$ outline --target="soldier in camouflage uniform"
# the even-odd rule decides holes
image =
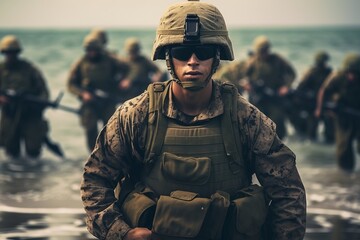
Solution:
[[[321,86],[327,77],[331,74],[332,70],[327,64],[329,59],[329,55],[324,51],[320,51],[315,55],[314,64],[311,68],[309,68],[301,79],[295,93],[295,103],[298,107],[296,108],[296,112],[300,112],[299,109],[303,109],[306,113],[306,119],[300,119],[299,117],[294,121],[304,122],[305,132],[307,136],[312,140],[316,140],[317,138],[318,125],[320,119],[316,118],[313,113],[316,107],[316,96]],[[331,116],[324,114],[321,119],[324,123],[324,129],[325,141],[328,143],[332,143],[334,140],[334,131],[333,120]]]
[[[225,65],[216,71],[212,78],[215,80],[219,79],[222,81],[229,82],[235,85],[240,93],[243,93],[244,91],[242,84],[243,81],[246,76],[245,73],[246,73],[247,65],[251,59],[253,55],[253,51],[249,51],[248,54],[248,59],[238,60]]]
[[[224,20],[218,9],[212,5],[195,1],[171,5],[161,18],[153,50],[153,59],[165,59],[173,80],[149,85],[147,91],[120,106],[99,135],[95,148],[86,163],[81,188],[81,195],[87,215],[87,225],[90,232],[100,239],[261,239],[261,229],[268,220],[269,231],[267,235],[270,239],[303,239],[305,231],[306,208],[305,191],[296,167],[295,155],[276,135],[275,124],[261,112],[238,94],[234,85],[218,83],[211,78],[221,60],[233,60],[233,51]],[[262,187],[252,184],[251,175],[255,173]],[[114,189],[120,181],[120,196],[114,195]]]
[[[121,61],[104,51],[103,45],[95,35],[87,35],[84,39],[84,47],[85,53],[83,57],[74,64],[69,75],[67,84],[69,91],[78,97],[82,101],[81,114],[81,123],[85,130],[87,142],[87,146],[90,151],[93,149],[98,132],[98,121],[102,121],[104,125],[115,110],[116,105],[119,100],[120,82],[126,75],[129,71],[129,65]]]
[[[277,124],[277,133],[282,140],[286,135],[286,129],[285,125],[286,113],[286,106],[283,104],[287,102],[282,98],[287,95],[292,84],[296,76],[296,74],[291,64],[277,54],[270,52],[271,43],[266,36],[258,36],[254,41],[254,49],[255,55],[249,63],[247,68],[246,75],[248,78],[248,84],[244,86],[247,91],[249,91],[249,98],[250,102],[257,106],[260,110],[271,118]]]
[[[355,166],[355,155],[353,149],[353,141],[357,139],[357,150],[360,154],[360,122],[359,115],[356,116],[353,112],[360,113],[360,55],[356,53],[348,54],[345,58],[341,70],[334,73],[324,82],[319,91],[317,98],[317,107],[315,112],[315,116],[320,117],[323,109],[329,106],[324,106],[327,100],[334,102],[336,107],[333,112],[335,115],[335,132],[336,154],[338,164],[340,168],[350,171],[354,170]]]
[[[124,48],[127,55],[124,60],[130,65],[130,71],[127,78],[122,81],[122,88],[126,92],[127,99],[133,98],[143,92],[151,82],[158,82],[162,74],[158,66],[145,56],[141,54],[141,44],[137,38],[134,37],[126,39]]]
[[[25,142],[25,147],[26,153],[29,157],[36,158],[41,154],[41,147],[47,133],[47,123],[43,117],[43,108],[35,104],[24,101],[20,99],[12,98],[5,94],[7,91],[14,91],[15,95],[21,96],[22,95],[37,97],[46,101],[49,96],[48,89],[45,80],[39,70],[26,60],[19,58],[19,54],[22,52],[22,47],[18,39],[15,36],[9,35],[3,38],[0,43],[0,48],[1,52],[5,57],[5,61],[0,64],[0,106],[2,107],[0,129],[0,145],[4,145],[7,154],[12,157],[16,158],[20,156],[21,152],[21,142]]]

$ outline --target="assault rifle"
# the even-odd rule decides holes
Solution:
[[[339,104],[338,104],[334,102],[325,102],[323,105],[323,109],[328,110],[334,111],[336,113],[342,113],[356,118],[360,118],[360,110],[359,110],[349,107]]]
[[[94,100],[91,101],[96,104],[97,102],[95,101],[99,101],[101,102],[103,101],[116,103],[116,104],[124,102],[124,98],[118,97],[111,94],[103,90],[96,88],[88,87],[83,90],[87,91],[93,95],[94,99]]]
[[[19,93],[11,89],[9,89],[4,91],[0,91],[0,96],[4,96],[10,99],[15,101],[19,101],[36,104],[37,106],[45,108],[50,107],[54,109],[58,109],[69,112],[77,114],[79,114],[81,110],[66,106],[60,104],[60,102],[64,94],[62,91],[60,92],[54,101],[50,101],[28,94],[23,93]]]
[[[254,95],[252,98],[253,102],[255,105],[261,100],[278,101],[280,105],[285,106],[285,110],[294,110],[294,106],[293,106],[295,98],[301,99],[301,105],[310,108],[312,112],[316,105],[316,93],[312,91],[308,92],[300,91],[292,89],[289,89],[289,92],[285,96],[280,96],[277,92],[270,88],[265,86],[263,81],[259,81],[252,87],[254,87],[253,91]],[[337,113],[341,113],[349,115],[360,119],[360,111],[356,109],[349,107],[333,102],[324,102],[322,108],[325,110],[331,110]]]
[[[81,110],[66,106],[60,104],[61,99],[63,96],[63,92],[60,92],[56,99],[53,101],[49,101],[39,98],[39,97],[27,94],[21,94],[16,92],[16,91],[9,89],[10,90],[0,91],[0,96],[4,96],[16,102],[25,102],[33,104],[40,107],[41,108],[45,108],[49,107],[62,110],[73,113],[78,114],[79,114]],[[52,152],[56,155],[64,158],[64,154],[59,144],[52,141],[49,136],[46,136],[43,142],[49,149]]]

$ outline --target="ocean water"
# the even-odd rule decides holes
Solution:
[[[25,159],[26,163],[17,162],[7,159],[2,149],[0,149],[0,239],[64,239],[69,240],[92,239],[84,224],[84,213],[80,198],[79,187],[84,163],[88,154],[85,144],[85,137],[78,118],[75,114],[49,108],[45,114],[50,124],[52,140],[60,144],[66,156],[62,159],[55,156],[45,148],[41,159],[35,164]],[[349,173],[339,170],[336,165],[334,145],[326,145],[321,138],[318,142],[311,142],[296,135],[289,124],[290,135],[285,141],[297,156],[297,166],[307,191],[308,209],[308,225],[305,239],[360,239],[360,158],[357,154],[357,166],[355,172]],[[326,50],[331,56],[330,64],[335,70],[340,67],[345,55],[350,52],[360,52],[360,28],[329,27],[325,28],[261,28],[229,29],[236,59],[246,58],[247,51],[251,49],[253,39],[259,35],[269,36],[273,51],[279,53],[291,62],[296,70],[299,79],[306,69],[312,64],[315,53],[320,50]],[[47,80],[52,100],[61,92],[65,92],[61,104],[76,108],[80,106],[78,100],[66,91],[66,80],[72,64],[83,54],[82,40],[91,29],[49,29],[45,30],[27,29],[0,29],[0,38],[8,34],[15,34],[20,40],[24,49],[22,56],[31,61],[41,70]],[[144,53],[150,57],[156,29],[138,29],[130,30],[112,29],[107,31],[109,39],[108,49],[120,55],[124,54],[123,45],[126,38],[135,37],[140,39]],[[158,66],[165,70],[165,62],[157,61]]]

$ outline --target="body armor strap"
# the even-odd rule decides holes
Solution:
[[[165,98],[168,94],[171,84],[171,80],[169,81],[150,84],[147,90],[149,93],[149,114],[148,121],[147,140],[145,156],[145,165],[147,170],[150,170],[152,165],[159,155],[160,155],[162,147],[168,124],[166,117],[162,112]],[[224,113],[221,119],[221,126],[223,134],[223,140],[225,147],[227,158],[230,162],[231,170],[234,174],[238,173],[240,169],[246,167],[241,160],[244,157],[241,138],[239,132],[239,125],[237,115],[237,92],[236,87],[231,84],[225,83],[221,83],[221,92],[224,103]],[[246,164],[248,160],[244,160]]]

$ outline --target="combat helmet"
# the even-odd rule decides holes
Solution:
[[[315,56],[315,64],[319,65],[324,64],[330,59],[330,57],[327,52],[323,51],[319,51]]]
[[[132,37],[127,39],[126,40],[124,46],[125,51],[129,53],[138,53],[140,51],[141,47],[141,45],[138,39],[134,37]]]
[[[103,48],[103,44],[101,43],[100,39],[96,37],[96,36],[92,34],[88,34],[84,39],[83,41],[83,45],[84,49],[92,48],[93,49],[101,50]]]
[[[154,42],[152,60],[165,59],[165,50],[167,46],[178,44],[212,44],[220,46],[220,60],[233,60],[234,56],[231,42],[229,38],[225,21],[219,10],[213,5],[193,0],[181,3],[174,4],[169,7],[162,16],[156,34],[156,38]]]
[[[16,36],[12,35],[8,35],[4,37],[3,37],[0,43],[0,50],[2,53],[11,51],[16,52],[20,52],[22,49],[22,47],[19,41]]]
[[[97,28],[95,28],[91,30],[90,35],[93,35],[100,40],[100,42],[104,45],[106,45],[108,41],[108,38],[106,33],[103,29]]]
[[[360,73],[360,54],[355,53],[351,53],[347,55],[346,56],[343,62],[342,68],[344,71]]]
[[[256,37],[253,42],[253,48],[256,53],[258,53],[264,50],[265,49],[269,49],[271,46],[271,44],[269,40],[266,36],[262,35],[257,37]]]

